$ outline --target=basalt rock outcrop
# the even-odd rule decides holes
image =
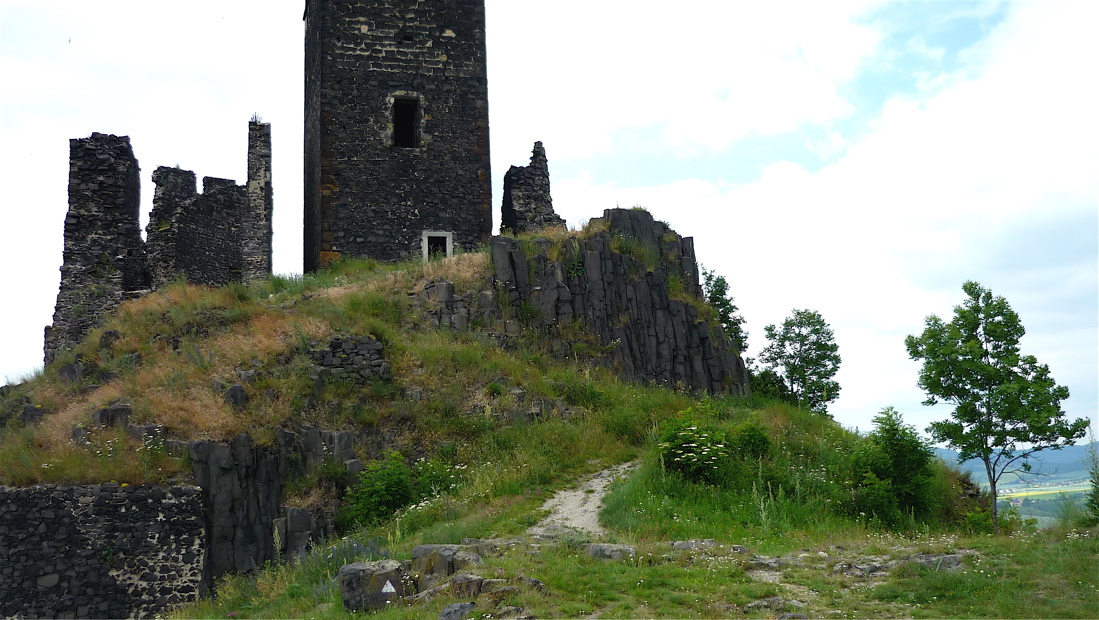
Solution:
[[[586,239],[571,239],[556,248],[549,240],[535,240],[528,245],[508,237],[494,237],[490,246],[498,308],[506,308],[507,318],[522,318],[544,328],[559,329],[578,324],[599,340],[593,350],[629,378],[706,391],[747,395],[750,391],[746,369],[738,353],[732,348],[720,326],[703,319],[695,302],[702,296],[692,238],[680,236],[642,209],[610,209],[589,225],[600,231]]]

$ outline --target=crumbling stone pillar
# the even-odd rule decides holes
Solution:
[[[249,123],[247,197],[248,203],[242,223],[242,254],[241,277],[246,283],[267,277],[272,272],[272,222],[273,200],[271,164],[271,124],[253,121]]]
[[[148,288],[149,282],[139,224],[140,185],[138,164],[127,136],[92,133],[89,138],[70,140],[69,207],[65,222],[63,261],[60,286],[52,325],[45,328],[44,359],[48,364],[61,352],[74,346],[125,298],[125,293]]]
[[[531,232],[551,226],[564,226],[566,222],[553,211],[547,158],[542,142],[535,142],[530,165],[525,167],[512,166],[505,175],[504,182],[501,221],[502,227],[510,230],[514,233]]]

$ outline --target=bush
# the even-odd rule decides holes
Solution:
[[[888,406],[874,419],[875,429],[853,456],[853,510],[860,513],[873,514],[886,523],[897,525],[902,514],[925,515],[934,507],[933,488],[933,453],[912,427],[903,423],[901,414]]]
[[[771,369],[764,369],[757,372],[750,368],[748,374],[753,397],[769,398],[796,405],[798,400],[791,392],[781,376]]]
[[[661,436],[658,448],[664,466],[668,469],[679,472],[689,481],[697,483],[716,483],[730,458],[730,450],[728,442],[723,431],[715,427],[701,425],[691,417],[689,409],[670,420]]]
[[[359,482],[346,492],[345,504],[341,509],[338,519],[343,530],[355,525],[369,525],[381,521],[412,502],[414,495],[411,471],[399,453],[395,451],[389,453],[386,459],[368,463],[360,475]]]
[[[772,447],[771,441],[765,430],[755,422],[746,422],[737,427],[733,433],[732,443],[737,455],[744,459],[756,461],[769,455]]]

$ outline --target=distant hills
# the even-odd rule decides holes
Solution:
[[[1089,444],[1080,444],[1056,450],[1048,449],[1036,454],[1030,461],[1032,468],[1032,473],[1038,473],[1061,479],[1084,478],[1088,476],[1085,460]],[[934,453],[949,464],[957,467],[963,471],[968,471],[974,474],[974,481],[982,484],[986,482],[984,466],[979,460],[972,459],[959,464],[957,451],[939,448],[933,448]],[[1003,482],[1008,483],[1015,481],[1015,477],[1009,475],[1004,477]]]

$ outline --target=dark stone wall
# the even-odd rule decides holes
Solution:
[[[566,222],[553,211],[547,156],[541,142],[535,142],[530,164],[525,167],[512,166],[504,176],[501,226],[513,233],[533,232],[551,226],[564,226]]]
[[[126,293],[147,288],[148,281],[139,224],[140,183],[138,162],[133,153],[128,137],[94,133],[88,138],[70,140],[70,165],[68,195],[69,208],[65,219],[63,260],[60,285],[52,325],[45,329],[44,357],[47,364],[61,352],[74,346],[127,297]]]
[[[195,600],[208,588],[204,563],[205,538],[200,497],[193,487],[173,487],[127,486],[111,483],[86,486],[53,485],[17,488],[0,487],[0,617],[116,618],[127,617],[153,617],[170,606]]]
[[[700,390],[746,395],[750,390],[745,366],[719,326],[700,320],[697,309],[670,292],[672,282],[686,294],[702,297],[692,239],[678,234],[643,210],[610,209],[590,224],[606,229],[585,241],[566,242],[562,260],[549,259],[550,241],[532,243],[537,252],[527,257],[517,240],[507,237],[494,237],[490,246],[497,292],[509,297],[492,305],[511,307],[513,315],[537,311],[536,322],[546,327],[559,326],[578,320],[598,336],[600,348],[608,351],[609,360],[629,378]]]
[[[360,0],[356,1],[310,0],[306,4],[305,171],[305,269],[310,272],[341,256],[394,260],[419,255],[423,230],[453,232],[455,245],[469,249],[486,240],[492,229],[488,113],[483,0]],[[392,111],[397,100],[417,102],[414,121],[417,144],[409,148],[397,146]]]
[[[189,282],[218,286],[241,280],[244,220],[248,209],[248,195],[245,187],[236,185],[233,180],[204,177],[202,194],[196,194],[195,176],[193,172],[175,168],[159,167],[152,175],[156,188],[147,233],[146,249],[148,254],[154,288],[165,286],[184,273]]]

